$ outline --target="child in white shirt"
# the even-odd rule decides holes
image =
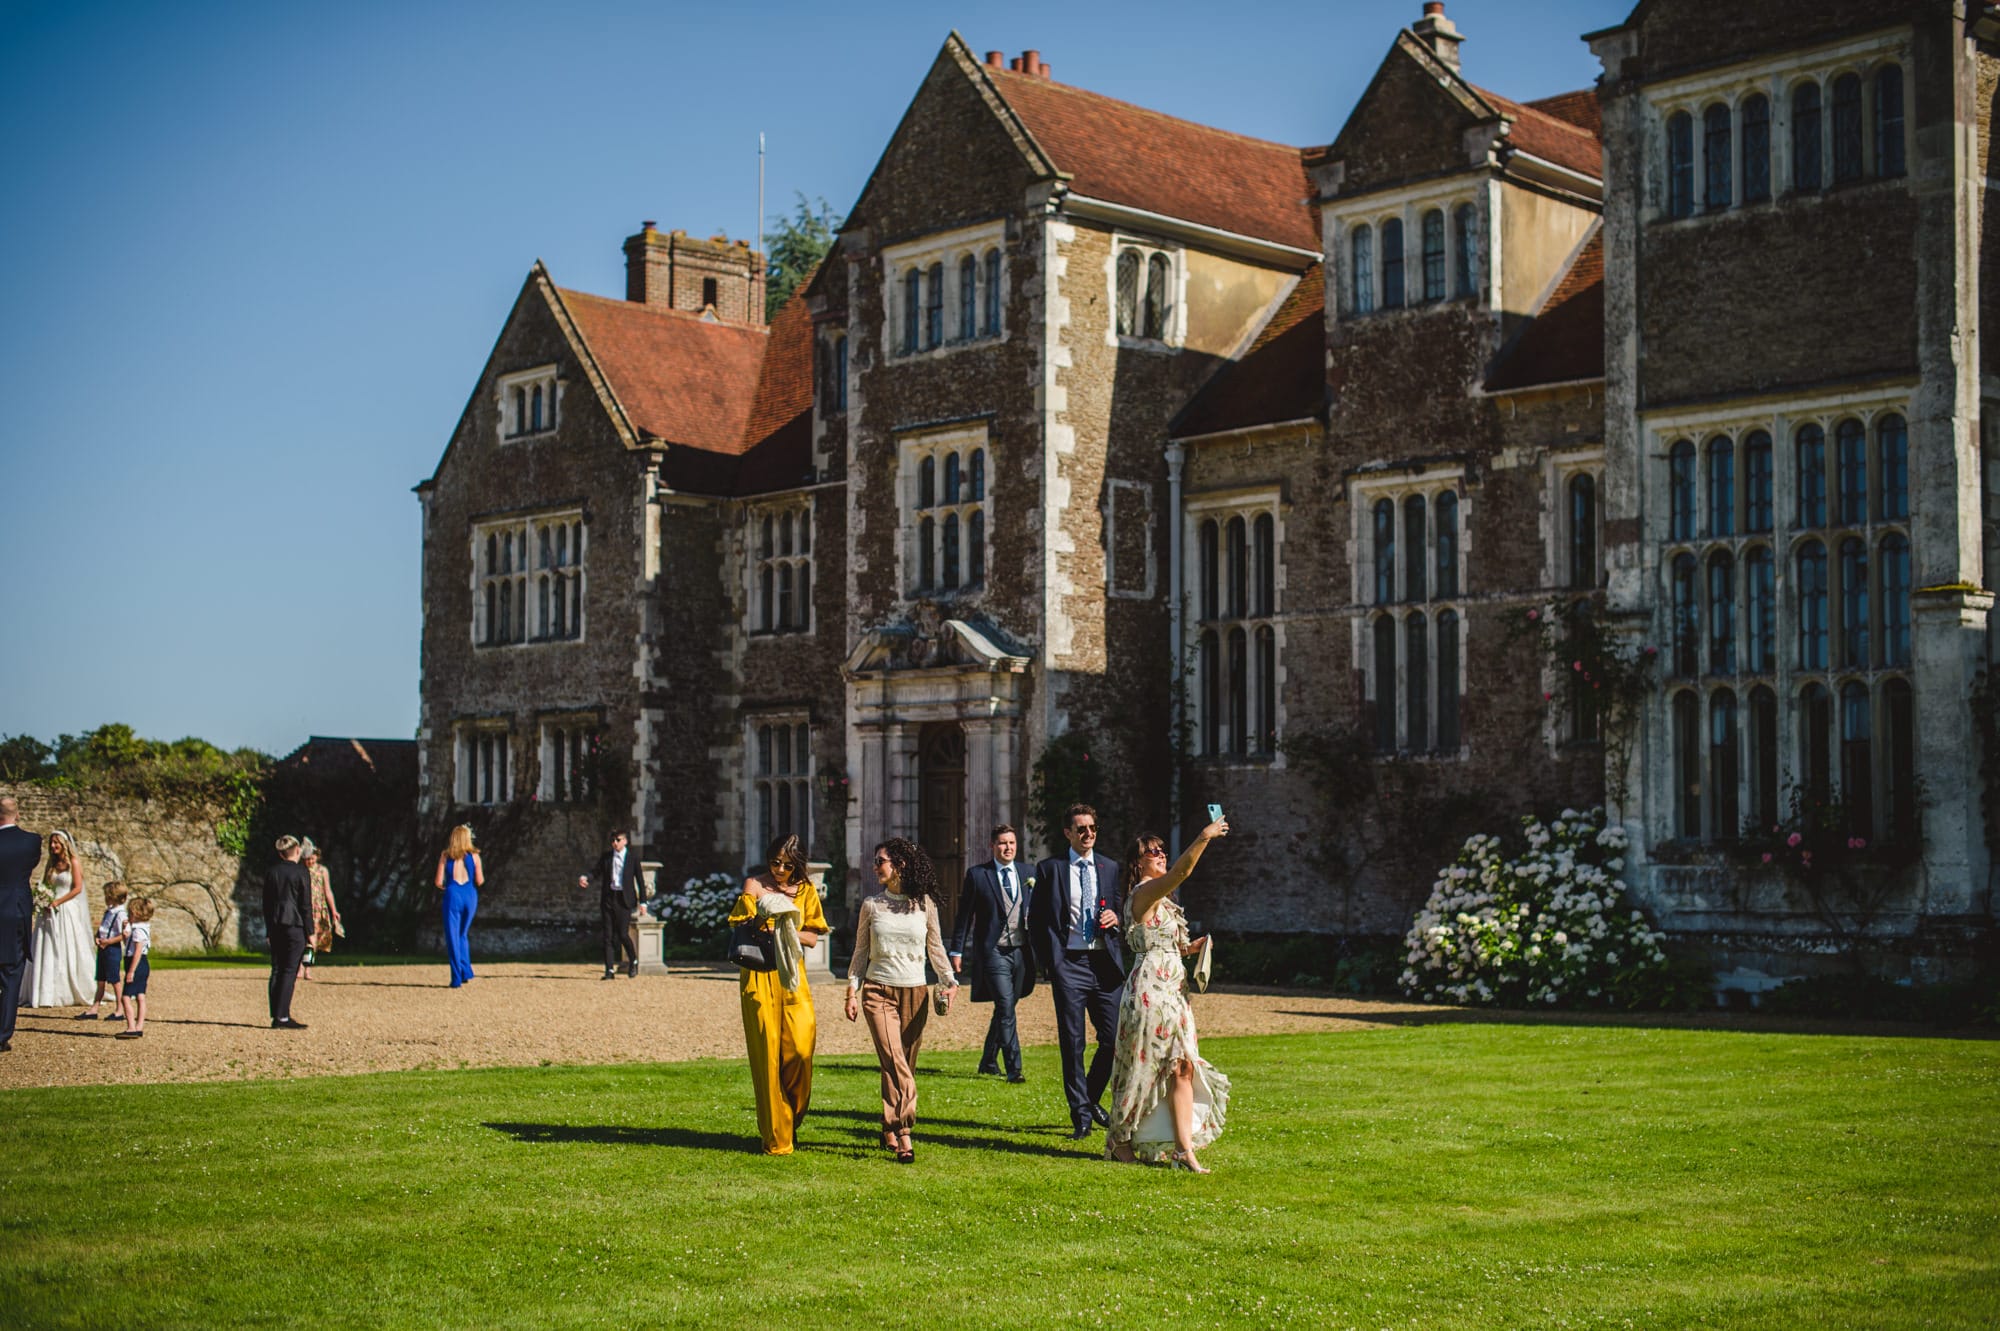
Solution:
[[[147,897],[132,899],[129,910],[129,923],[125,954],[123,1009],[127,1028],[117,1034],[118,1039],[142,1038],[147,1005],[146,996],[149,976],[150,922],[154,914],[153,904]]]
[[[105,886],[106,909],[95,934],[97,990],[87,1010],[77,1015],[79,1019],[97,1019],[99,1006],[108,989],[114,1000],[113,1010],[105,1015],[105,1019],[117,1018],[123,1011],[122,974],[123,953],[128,931],[126,900],[129,892],[122,882],[112,881]]]

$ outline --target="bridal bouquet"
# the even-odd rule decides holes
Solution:
[[[45,881],[36,881],[33,885],[33,897],[34,909],[38,912],[52,909],[57,894],[53,883]]]
[[[1480,1005],[1626,1005],[1657,988],[1668,966],[1660,932],[1650,928],[1619,880],[1627,839],[1622,829],[1604,826],[1603,810],[1567,810],[1550,822],[1524,817],[1520,841],[1511,847],[1499,837],[1483,834],[1470,837],[1453,863],[1444,868],[1405,938],[1407,967],[1400,979],[1405,991],[1425,1000]]]

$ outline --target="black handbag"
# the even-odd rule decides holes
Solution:
[[[776,939],[773,932],[759,927],[756,922],[744,922],[732,926],[726,960],[742,968],[757,971],[773,971],[777,969]]]

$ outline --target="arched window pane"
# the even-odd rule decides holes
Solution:
[[[1770,688],[1762,687],[1752,690],[1750,697],[1750,773],[1752,781],[1752,803],[1760,825],[1775,831],[1779,821],[1779,777],[1777,711],[1776,695]]]
[[[1823,685],[1815,682],[1807,684],[1800,694],[1800,784],[1809,799],[1822,804],[1831,798],[1832,766],[1832,696]]]
[[[547,576],[537,577],[537,605],[536,636],[547,637],[551,635],[551,591],[550,580]]]
[[[800,511],[796,516],[798,538],[797,543],[797,551],[802,555],[810,553],[811,533],[811,510]]]
[[[1726,552],[1718,551],[1710,556],[1708,563],[1708,652],[1710,673],[1733,674],[1736,667],[1734,629],[1735,617],[1734,572],[1732,560]]]
[[[959,265],[959,336],[961,340],[971,341],[977,333],[977,262],[972,256],[968,255],[961,258]]]
[[[1731,112],[1727,105],[1716,103],[1704,110],[1704,207],[1709,210],[1727,209],[1733,201],[1731,176],[1732,138]]]
[[[1800,427],[1796,437],[1797,483],[1798,504],[1796,526],[1803,528],[1823,527],[1827,521],[1827,486],[1824,431],[1816,423]]]
[[[1768,674],[1775,670],[1776,596],[1775,589],[1775,562],[1772,551],[1768,547],[1758,546],[1746,552],[1744,573],[1746,604],[1747,654],[1746,667],[1751,673]]]
[[[1594,477],[1586,472],[1571,478],[1569,485],[1568,531],[1568,584],[1571,588],[1582,589],[1594,588],[1598,582],[1597,563],[1597,506]]]
[[[1798,667],[1807,670],[1825,670],[1828,664],[1828,571],[1825,547],[1817,540],[1806,542],[1799,547],[1797,558],[1799,616],[1798,631]]]
[[[943,342],[944,324],[944,268],[940,261],[931,265],[927,277],[927,299],[925,313],[925,346],[935,348]]]
[[[1244,615],[1248,597],[1247,543],[1246,524],[1240,516],[1229,519],[1225,531],[1227,556],[1226,613],[1231,619]]]
[[[985,279],[984,333],[989,336],[997,335],[1000,331],[1002,296],[1000,279],[1001,261],[1000,251],[996,248],[987,251],[984,259]]]
[[[918,584],[920,589],[929,590],[934,586],[935,574],[935,524],[932,518],[924,517],[919,525],[919,573]]]
[[[942,542],[942,580],[944,589],[954,589],[960,585],[960,529],[959,516],[956,512],[947,514],[943,521]]]
[[[1907,667],[1911,662],[1911,560],[1909,540],[1900,533],[1891,533],[1882,539],[1879,550],[1882,606],[1883,665],[1887,667]]]
[[[1217,639],[1213,630],[1201,633],[1198,648],[1198,667],[1200,679],[1202,753],[1209,755],[1220,754],[1221,694],[1220,664]]]
[[[934,457],[926,456],[920,460],[918,472],[918,508],[928,508],[934,506],[936,501],[935,462]]]
[[[1917,816],[1913,695],[1907,680],[1891,679],[1883,684],[1882,699],[1883,745],[1886,752],[1886,809],[1888,816],[1885,830],[1889,838],[1899,843],[1907,843],[1915,837]]]
[[[1393,753],[1397,747],[1397,711],[1396,704],[1397,648],[1396,624],[1392,616],[1382,615],[1376,618],[1373,625],[1374,689],[1374,725],[1375,747],[1378,752]]]
[[[1695,538],[1697,501],[1696,484],[1696,457],[1694,444],[1686,439],[1675,442],[1669,453],[1670,479],[1670,540],[1691,540]]]
[[[1139,316],[1141,275],[1141,255],[1137,250],[1128,248],[1120,252],[1116,272],[1117,284],[1116,325],[1119,335],[1136,335],[1139,327]]]
[[[1383,275],[1383,307],[1388,309],[1401,308],[1404,304],[1404,254],[1402,221],[1392,218],[1381,223],[1381,263]]]
[[[1454,219],[1456,258],[1456,294],[1461,297],[1475,296],[1478,286],[1478,246],[1477,209],[1471,204],[1461,204],[1454,210]]]
[[[1420,752],[1429,749],[1429,725],[1428,638],[1426,617],[1421,613],[1413,613],[1405,620],[1405,653],[1407,669],[1408,748]]]
[[[967,550],[969,569],[968,584],[974,586],[983,585],[985,570],[985,522],[983,510],[974,510],[969,517],[967,531]]]
[[[1744,444],[1745,489],[1745,531],[1760,534],[1771,532],[1774,518],[1773,495],[1773,450],[1770,435],[1760,430],[1749,434]]]
[[[1427,599],[1427,580],[1426,501],[1422,495],[1411,495],[1404,500],[1405,600],[1420,601]]]
[[[564,576],[558,576],[554,581],[553,593],[554,603],[554,620],[552,630],[553,636],[565,636],[568,621],[567,602],[568,579]]]
[[[794,615],[793,628],[801,630],[809,629],[811,622],[811,604],[810,597],[811,567],[809,563],[801,563],[796,568],[797,589]]]
[[[946,453],[944,458],[943,503],[947,505],[956,505],[961,502],[961,467],[957,451]]]
[[[795,613],[793,600],[794,586],[794,571],[792,565],[783,565],[778,568],[778,595],[777,626],[780,631],[787,631],[792,627]]]
[[[1459,691],[1459,617],[1455,611],[1445,610],[1437,616],[1437,749],[1446,752],[1456,751],[1460,746]]]
[[[1872,710],[1868,688],[1859,682],[1850,682],[1841,689],[1841,798],[1848,814],[1847,829],[1853,836],[1873,836],[1873,787]]]
[[[1259,753],[1269,754],[1276,751],[1277,709],[1277,691],[1275,665],[1276,650],[1274,630],[1267,624],[1256,629],[1254,644],[1256,660],[1257,702],[1257,721],[1254,748]]]
[[[1393,501],[1385,498],[1378,501],[1373,507],[1374,600],[1377,604],[1386,604],[1395,600],[1395,509]]]
[[[777,626],[776,622],[775,565],[767,565],[761,570],[760,581],[760,603],[759,626],[762,631],[773,631]]]
[[[1219,528],[1212,519],[1201,522],[1198,532],[1198,549],[1199,617],[1203,620],[1213,620],[1218,616],[1219,558]]]
[[[1877,174],[1882,177],[1901,177],[1905,172],[1903,75],[1899,64],[1886,64],[1877,71],[1875,81],[1875,149]]]
[[[1880,501],[1880,517],[1892,521],[1906,520],[1909,516],[1907,428],[1903,416],[1891,414],[1883,417],[1877,424]]]
[[[1374,308],[1373,231],[1362,225],[1354,230],[1351,237],[1351,309],[1354,314],[1370,314]]]
[[[1673,713],[1674,759],[1676,775],[1676,831],[1679,836],[1692,839],[1701,836],[1702,803],[1701,798],[1702,739],[1698,701],[1694,692],[1683,690],[1674,695],[1672,707]]]
[[[905,272],[902,349],[906,354],[918,350],[918,338],[921,313],[921,277],[918,269],[912,268]]]
[[[531,428],[536,431],[541,430],[543,425],[543,388],[538,385],[532,389],[531,402]]]
[[[1805,82],[1794,89],[1792,100],[1792,189],[1802,192],[1820,190],[1822,183],[1821,97],[1817,83]]]
[[[1698,672],[1698,648],[1700,627],[1698,615],[1697,562],[1692,554],[1682,553],[1673,558],[1671,573],[1673,662],[1676,674],[1691,676]]]
[[[983,449],[974,449],[970,459],[969,502],[978,503],[986,498],[985,454]]]
[[[1733,839],[1740,834],[1739,784],[1740,780],[1736,697],[1730,689],[1719,689],[1710,698],[1709,788],[1711,836],[1717,839]]]
[[[1436,577],[1435,594],[1440,598],[1456,596],[1459,592],[1458,559],[1458,502],[1455,491],[1447,490],[1435,496],[1433,510],[1436,527],[1434,536]]]
[[[1833,179],[1836,184],[1852,183],[1862,177],[1862,148],[1863,140],[1861,94],[1861,83],[1858,75],[1850,73],[1837,78],[1833,87]]]
[[[1145,308],[1145,336],[1154,339],[1167,338],[1172,305],[1171,268],[1166,256],[1157,253],[1149,257],[1147,265],[1148,277]]]
[[[1228,665],[1227,674],[1230,750],[1238,756],[1247,752],[1248,728],[1247,688],[1248,681],[1247,660],[1247,638],[1243,629],[1239,627],[1230,631],[1227,640]]]
[[[1849,419],[1840,422],[1836,429],[1836,450],[1838,473],[1838,509],[1841,523],[1859,525],[1867,520],[1867,466],[1865,430],[1859,420]]]
[[[1442,300],[1446,293],[1446,258],[1444,216],[1441,209],[1426,210],[1421,219],[1424,299],[1428,302]]]
[[[1718,437],[1710,441],[1707,452],[1707,497],[1710,535],[1720,537],[1733,536],[1735,531],[1734,449],[1727,437]]]
[[[1260,617],[1269,617],[1275,610],[1274,521],[1269,513],[1257,515],[1254,525],[1254,560],[1256,572],[1255,583],[1254,613]]]
[[[1839,549],[1842,615],[1841,635],[1843,664],[1849,668],[1866,669],[1869,665],[1869,619],[1867,550],[1860,537],[1848,537],[1841,542]]]
[[[1694,194],[1693,147],[1693,121],[1691,115],[1683,111],[1670,116],[1666,124],[1668,165],[1667,177],[1667,210],[1670,217],[1683,218],[1692,215]]]
[[[779,521],[779,539],[778,554],[789,557],[793,552],[793,537],[794,531],[793,518],[790,513],[785,513]]]
[[[1742,103],[1742,197],[1745,204],[1766,201],[1770,198],[1770,116],[1768,98],[1754,94]]]

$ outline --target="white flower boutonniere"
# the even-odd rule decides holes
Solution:
[[[1031,875],[1024,877],[1024,883],[1027,888],[1031,889],[1035,887],[1036,883],[1036,879]]]

